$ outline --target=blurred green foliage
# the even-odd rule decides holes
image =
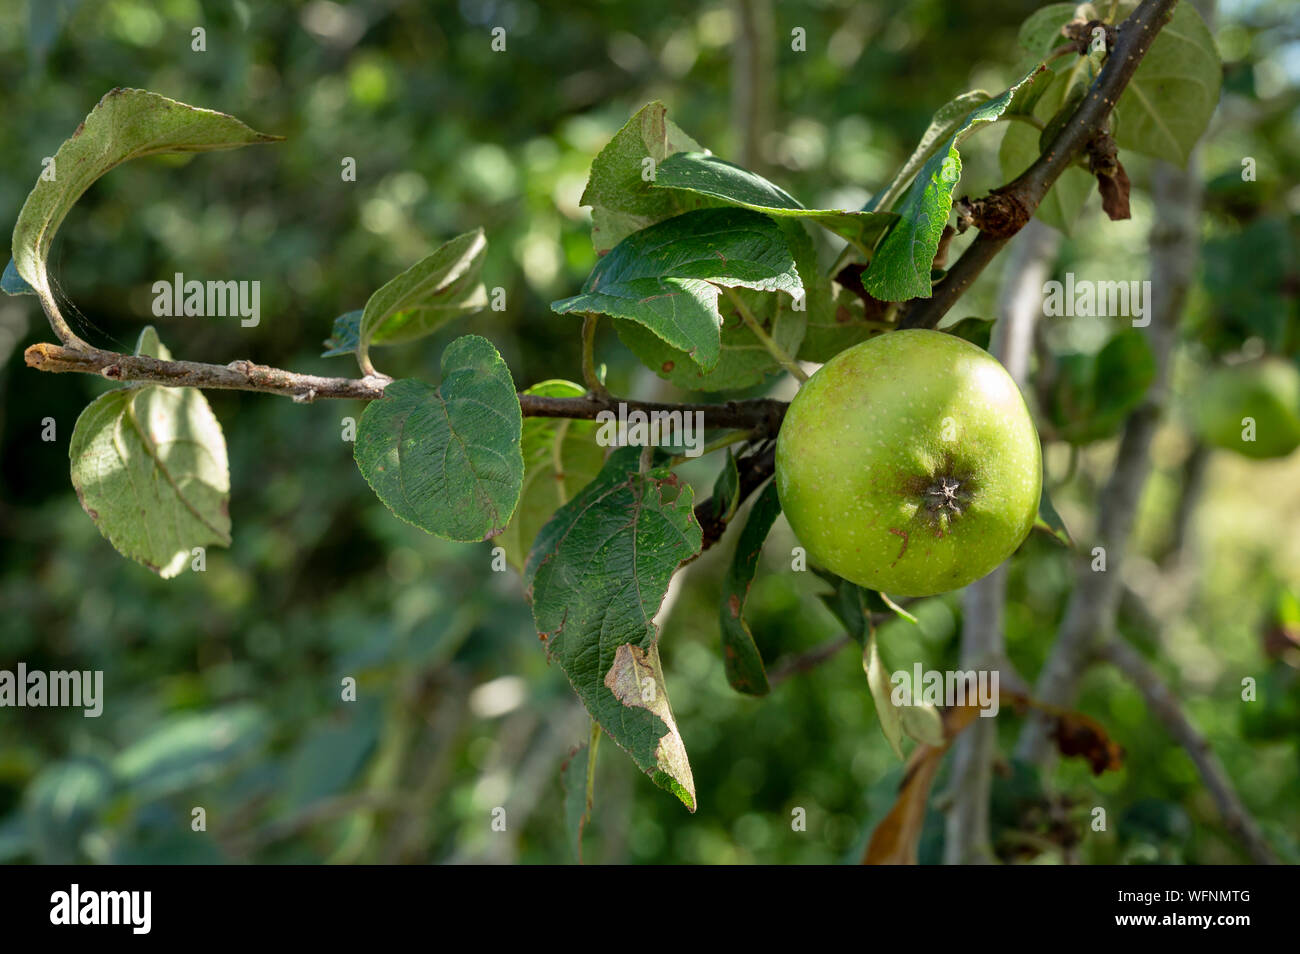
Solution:
[[[0,709],[0,861],[567,861],[559,765],[587,735],[587,719],[557,667],[548,667],[516,575],[490,572],[490,547],[446,544],[397,521],[369,492],[340,433],[359,405],[210,392],[230,445],[234,547],[209,551],[206,572],[164,582],[113,552],[81,510],[69,484],[66,442],[79,410],[107,385],[84,376],[38,374],[23,367],[22,348],[51,336],[32,298],[0,298],[0,668],[104,670],[104,716],[54,709]],[[464,0],[460,3],[14,0],[0,5],[0,74],[6,107],[0,142],[0,211],[12,222],[39,168],[108,88],[131,85],[230,113],[288,142],[225,154],[135,162],[108,174],[73,210],[54,249],[52,271],[90,342],[125,349],[151,317],[149,285],[172,274],[261,280],[263,321],[256,329],[217,319],[164,319],[159,330],[176,356],[220,362],[242,357],[307,372],[353,374],[350,359],[318,357],[335,316],[363,305],[372,290],[451,236],[482,224],[490,241],[484,283],[505,288],[510,307],[457,322],[428,341],[380,354],[387,373],[436,379],[437,358],[451,336],[480,333],[498,345],[520,386],[579,372],[578,323],[549,313],[549,301],[576,292],[595,260],[579,198],[592,156],[637,107],[661,98],[680,127],[726,158],[738,148],[729,108],[736,19],[728,2],[637,4]],[[653,787],[611,743],[601,747],[587,859],[640,862],[831,862],[855,859],[893,799],[901,770],[879,733],[859,660],[851,649],[756,701],[729,690],[719,656],[716,599],[731,537],[684,573],[663,626],[667,679],[701,798],[696,816]],[[1120,628],[1168,674],[1280,852],[1295,862],[1300,824],[1296,650],[1270,652],[1263,637],[1284,624],[1287,588],[1300,588],[1300,542],[1278,534],[1300,518],[1300,459],[1264,464],[1214,457],[1185,573],[1159,567],[1181,492],[1188,439],[1176,416],[1162,433],[1139,524],[1138,552]],[[971,86],[999,91],[1013,75],[1017,26],[1036,5],[1026,0],[881,2],[823,0],[777,4],[775,89],[762,171],[814,207],[858,207],[901,164],[936,107]],[[1203,285],[1191,296],[1191,336],[1178,379],[1193,394],[1197,363],[1244,348],[1296,352],[1297,51],[1285,1],[1224,3],[1215,32],[1226,64],[1227,95],[1199,160],[1209,187]],[[1096,778],[1070,760],[1045,780],[1010,762],[998,767],[994,833],[1003,852],[1060,860],[1059,830],[1075,832],[1074,856],[1088,862],[1240,862],[1192,765],[1113,671],[1098,669],[1080,702],[1127,750],[1126,769]],[[837,636],[815,575],[783,573],[793,539],[779,521],[747,605],[754,636],[769,665]],[[1021,672],[1032,676],[1044,660],[1070,588],[1067,552],[1036,536],[1011,563],[1007,646]],[[1057,266],[1085,277],[1146,278],[1145,239],[1158,212],[1139,190],[1131,222],[1107,223],[1092,197]],[[956,665],[962,602],[954,593],[915,605],[919,623],[889,622],[879,638],[889,668]],[[1115,442],[1086,447],[1075,475],[1053,498],[1076,538],[1087,529]],[[606,333],[599,348],[615,392],[667,398],[675,394]],[[1051,325],[1053,351],[1096,355],[1116,328],[1082,318]],[[967,145],[962,191],[975,195],[998,183],[996,130]],[[951,320],[993,314],[996,268],[956,308]],[[938,860],[943,829],[936,814],[922,839],[922,861]],[[715,474],[705,462],[684,471],[705,494]],[[1108,807],[1110,831],[1088,831],[1091,806]],[[1242,677],[1258,679],[1262,703],[1240,702]],[[1002,752],[1009,752],[1019,720],[1001,717]],[[1255,188],[1239,182],[1242,156],[1256,159]],[[1047,449],[1049,476],[1066,472],[1060,446]],[[507,52],[490,51],[491,27],[507,28]],[[807,53],[788,49],[794,26],[807,29]],[[1135,159],[1128,170],[1141,191],[1151,164]],[[357,679],[358,702],[339,702],[344,677]],[[206,809],[208,836],[190,831],[194,807]],[[356,159],[357,182],[340,180],[343,157]],[[807,809],[807,832],[791,831],[793,809]],[[496,806],[506,808],[507,832],[489,826]],[[58,440],[40,440],[43,419],[56,420]],[[205,29],[206,52],[191,50],[193,28]]]

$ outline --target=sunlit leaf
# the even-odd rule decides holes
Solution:
[[[356,350],[364,368],[370,345],[404,343],[432,333],[454,318],[480,311],[487,305],[486,290],[479,279],[486,249],[486,239],[481,228],[452,239],[374,292],[366,303],[358,326]],[[341,330],[336,320],[335,332],[343,331],[343,344],[348,338],[347,323]]]
[[[672,155],[658,166],[654,187],[688,191],[720,200],[728,204],[779,217],[793,217],[813,222],[850,241],[865,255],[869,255],[876,242],[897,217],[891,213],[877,212],[808,209],[782,189],[759,175],[727,161],[703,152],[689,152]]]
[[[46,271],[46,261],[52,239],[71,207],[93,182],[124,161],[149,155],[224,150],[257,143],[277,142],[281,137],[259,133],[229,115],[180,103],[155,93],[136,89],[114,89],[104,96],[70,138],[63,143],[53,157],[52,171],[46,167],[18,215],[12,238],[12,252],[16,270],[49,308],[56,308]]]
[[[721,353],[719,287],[787,292],[798,299],[804,289],[783,230],[772,218],[745,209],[711,209],[685,213],[630,235],[595,266],[579,295],[552,303],[552,310],[561,314],[599,313],[640,323],[672,347],[684,353],[707,372],[717,366]]]
[[[891,301],[930,296],[932,263],[951,210],[954,190],[960,178],[962,165],[958,145],[978,127],[997,120],[1020,89],[1033,82],[1037,72],[1036,67],[1008,90],[969,111],[922,165],[910,189],[893,209],[901,216],[876,249],[863,283],[867,291],[877,299]]]
[[[155,386],[134,386],[109,391],[92,402],[79,416],[70,441],[71,479],[83,507],[113,547],[167,579],[177,574],[191,561],[193,548],[230,544],[229,477],[226,447],[222,430],[201,390]],[[137,354],[166,359],[170,356],[150,327],[141,336]]]

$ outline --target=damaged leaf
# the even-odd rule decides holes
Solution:
[[[694,784],[682,739],[675,725],[659,662],[655,619],[677,566],[700,551],[702,534],[692,511],[693,492],[665,467],[657,465],[644,474],[639,469],[640,448],[631,446],[614,451],[597,477],[556,513],[540,532],[524,570],[536,627],[552,660],[558,662],[592,716],[655,782],[675,794],[693,812],[696,804]]]

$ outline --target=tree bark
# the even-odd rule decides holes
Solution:
[[[1161,418],[1172,351],[1187,294],[1193,281],[1198,254],[1201,189],[1195,157],[1184,171],[1162,161],[1153,168],[1152,192],[1157,214],[1149,238],[1151,261],[1151,324],[1146,330],[1156,362],[1156,376],[1146,401],[1130,415],[1125,425],[1113,472],[1099,500],[1097,535],[1077,557],[1074,586],[1058,636],[1036,685],[1035,698],[1050,705],[1068,707],[1074,702],[1083,675],[1099,644],[1111,637],[1122,588],[1123,564],[1140,497],[1150,472],[1150,447]],[[1028,719],[1016,747],[1018,757],[1044,766],[1053,755],[1045,720],[1040,716]],[[1093,571],[1094,549],[1104,548],[1105,570]]]

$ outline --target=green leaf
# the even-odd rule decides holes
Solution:
[[[941,329],[944,332],[974,343],[982,349],[988,350],[994,324],[994,320],[969,317],[959,321],[952,325]]]
[[[914,698],[912,704],[898,707],[901,728],[904,734],[922,744],[937,747],[944,745],[946,740],[941,713],[934,705]]]
[[[1067,528],[1052,502],[1045,482],[1042,488],[1038,513],[1033,528],[1044,532],[1063,545],[1070,548],[1074,548],[1074,542]]]
[[[739,166],[703,152],[688,152],[672,155],[660,164],[653,185],[657,188],[668,188],[696,193],[736,206],[778,217],[795,217],[813,222],[846,239],[868,258],[876,243],[897,216],[884,212],[825,210],[809,210],[782,189],[764,178]]]
[[[359,422],[354,456],[360,470],[377,495],[398,517],[430,533],[451,540],[466,542],[488,539],[504,531],[520,499],[524,468],[520,445],[522,425],[520,405],[508,367],[491,343],[479,336],[463,336],[453,341],[442,354],[442,382],[437,388],[415,379],[396,380],[386,387],[384,397],[369,403]]]
[[[736,691],[753,695],[764,695],[771,691],[761,656],[743,614],[745,604],[755,573],[763,545],[781,509],[774,481],[770,482],[756,500],[740,535],[734,556],[723,579],[720,608],[721,638],[724,667],[729,683]]]
[[[1038,9],[1022,22],[1018,36],[1018,41],[1022,47],[1036,58],[1041,59],[1053,50],[1069,41],[1061,34],[1061,28],[1067,23],[1075,19],[1077,3],[1052,3]]]
[[[715,482],[711,497],[714,516],[724,521],[729,521],[735,513],[740,501],[740,478],[735,455],[730,447],[726,449],[726,461]]]
[[[1288,289],[1296,252],[1287,218],[1280,214],[1258,216],[1244,226],[1206,239],[1199,257],[1209,306],[1202,312],[1189,310],[1190,327],[1215,355],[1236,351],[1251,337],[1258,337],[1265,343],[1265,351],[1287,353],[1286,340],[1289,327],[1300,327],[1295,318],[1296,300]]]
[[[685,749],[670,708],[658,655],[658,631],[654,621],[676,567],[701,549],[701,530],[692,513],[692,491],[666,468],[657,466],[644,474],[639,471],[640,447],[616,449],[597,478],[557,512],[541,532],[530,555],[525,573],[537,631],[546,642],[550,658],[558,662],[592,716],[657,784],[675,794],[693,812],[696,804],[694,784]]]
[[[57,310],[46,271],[46,260],[53,237],[71,207],[93,182],[124,161],[150,155],[220,150],[283,139],[257,132],[229,115],[186,105],[151,92],[134,89],[114,89],[104,96],[70,138],[63,143],[53,157],[53,178],[39,178],[21,210],[12,237],[12,256],[18,273],[31,287],[47,307]]]
[[[681,212],[713,203],[691,200],[689,196],[652,190],[654,167],[674,153],[701,151],[702,147],[667,118],[665,105],[653,101],[636,113],[594,159],[587,185],[580,200],[581,205],[592,207],[592,240],[597,253],[603,256],[629,235]]]
[[[558,508],[565,504],[599,473],[604,463],[604,449],[596,443],[596,422],[542,417],[530,417],[523,420],[521,446],[525,469],[519,503],[509,523],[497,542],[505,548],[507,561],[522,572],[533,542],[542,528]],[[581,385],[563,380],[548,380],[526,389],[525,394],[555,397],[581,397],[587,393]]]
[[[879,718],[882,732],[894,753],[900,759],[904,758],[901,746],[902,724],[899,708],[894,706],[891,697],[892,686],[889,673],[882,662],[879,654],[876,634],[873,629],[869,634],[863,657],[863,665],[876,711]]]
[[[984,90],[973,90],[961,94],[937,110],[913,153],[888,185],[873,196],[867,208],[874,209],[885,203],[892,205],[894,199],[933,155],[960,129],[966,117],[976,108],[987,102],[992,97]]]
[[[135,386],[108,391],[92,402],[78,418],[70,441],[71,479],[84,509],[111,544],[121,553],[168,579],[178,574],[191,558],[193,547],[230,544],[229,477],[226,446],[220,425],[199,389]],[[165,359],[171,357],[151,327],[142,332],[136,354]]]
[[[718,286],[749,288],[764,291],[785,291],[798,298],[804,290],[783,229],[769,217],[745,209],[709,209],[685,213],[644,229],[626,238],[596,265],[579,295],[552,303],[552,310],[561,314],[598,313],[639,322],[673,347],[685,353],[706,372],[717,366],[721,352]]]
[[[719,365],[705,372],[683,352],[671,348],[645,330],[628,322],[616,322],[621,339],[650,369],[683,389],[712,391],[743,390],[762,383],[769,374],[783,373],[785,369],[746,325],[733,298],[738,298],[783,352],[792,355],[799,354],[807,329],[815,322],[824,323],[833,312],[830,282],[818,265],[816,249],[803,223],[788,218],[777,222],[785,236],[804,290],[802,302],[784,296],[737,289],[717,301],[722,321]]]
[[[311,728],[305,730],[300,739],[285,759],[285,772],[277,790],[286,812],[295,813],[347,791],[362,774],[377,749],[384,721],[384,708],[380,699],[373,695],[347,707],[329,719],[315,720]]]
[[[113,763],[113,774],[143,802],[163,797],[214,780],[240,758],[260,746],[267,736],[268,720],[265,711],[250,704],[239,704],[209,713],[188,713],[168,719],[119,753]]]
[[[579,863],[583,861],[582,848],[583,836],[592,811],[592,804],[588,799],[587,783],[589,771],[595,767],[591,765],[592,751],[590,744],[581,744],[562,766],[562,785],[564,792],[565,827]]]
[[[717,302],[722,321],[718,363],[710,371],[703,371],[685,352],[672,347],[642,325],[632,321],[614,320],[613,324],[620,339],[644,365],[661,377],[686,390],[709,391],[743,390],[762,383],[767,377],[783,370],[774,357],[745,324],[731,296],[721,296]],[[805,320],[804,313],[794,311],[789,300],[777,295],[737,288],[734,293],[769,334],[789,354],[798,349]]]
[[[952,206],[953,192],[960,177],[962,167],[958,145],[979,126],[996,121],[1021,89],[1033,82],[1037,72],[1036,67],[1008,90],[971,110],[924,163],[911,187],[895,209],[901,216],[878,246],[864,278],[864,287],[874,298],[889,301],[931,296],[931,267]]]
[[[161,341],[154,326],[145,326],[138,337],[134,353],[137,356],[144,356],[151,357],[166,361],[172,360],[172,354]]]
[[[321,356],[328,357],[356,354],[359,343],[360,326],[363,310],[357,309],[340,315],[334,320],[330,337],[324,341],[325,350]]]
[[[107,766],[94,757],[77,757],[51,763],[42,769],[29,785],[24,798],[26,839],[36,861],[43,864],[71,864],[83,860],[81,846],[84,836],[92,830],[114,794],[114,781]]]
[[[837,285],[834,299],[826,309],[810,309],[805,336],[797,354],[798,359],[823,363],[842,351],[885,330],[880,318],[867,318],[864,300],[850,290]]]
[[[486,249],[485,236],[481,228],[452,239],[374,292],[365,305],[358,329],[357,353],[364,369],[368,360],[368,352],[370,344],[395,344],[408,342],[432,333],[452,319],[482,310],[487,304],[486,290],[479,279]]]
[[[1104,419],[1120,422],[1140,404],[1156,375],[1155,357],[1145,334],[1140,330],[1130,327],[1121,330],[1111,337],[1097,354],[1095,405],[1100,416]]]
[[[1222,80],[1222,67],[1213,37],[1193,4],[1185,2],[1175,6],[1170,20],[1163,26],[1116,105],[1116,141],[1120,147],[1185,166],[1194,145],[1207,128],[1218,102]],[[1126,17],[1137,7],[1134,2],[1122,2],[1118,18]]]
[[[36,295],[35,291],[18,273],[14,262],[11,258],[0,277],[0,290],[10,295]]]
[[[864,599],[865,590],[824,569],[814,566],[812,571],[833,587],[830,594],[821,594],[820,598],[827,607],[845,626],[848,634],[861,645],[865,647],[865,638],[870,628],[870,621]]]

